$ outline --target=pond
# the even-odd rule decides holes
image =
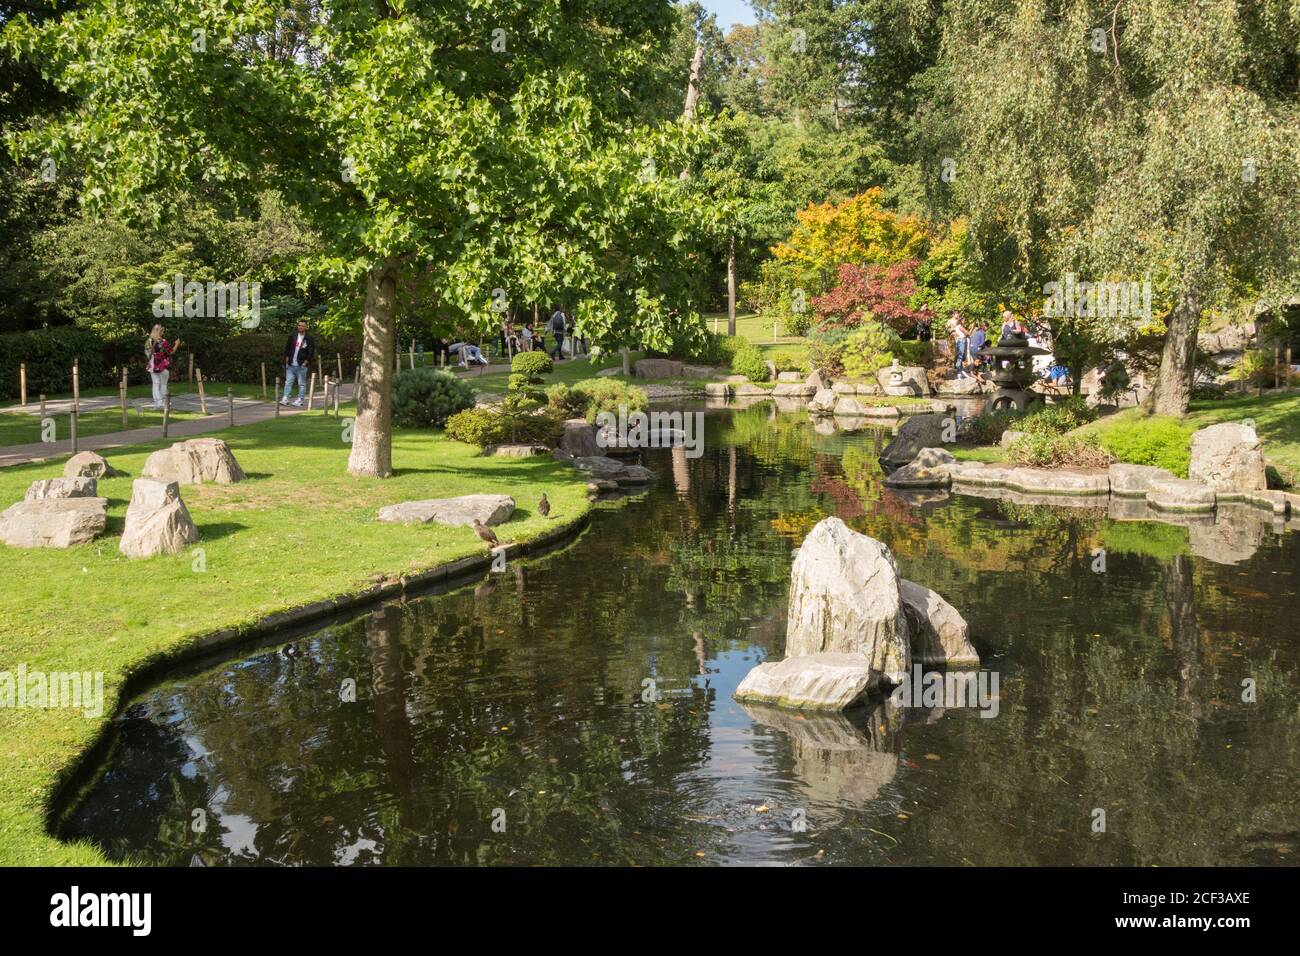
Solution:
[[[690,460],[678,449],[645,453],[661,480],[646,495],[600,506],[587,531],[568,547],[450,592],[383,606],[277,646],[254,647],[175,672],[124,708],[108,759],[63,818],[60,836],[98,841],[112,857],[152,864],[740,864],[1153,865],[1293,864],[1300,860],[1300,534],[1278,532],[1268,517],[1243,531],[1251,547],[1196,548],[1189,528],[1151,522],[1113,522],[1098,510],[1034,507],[961,496],[912,501],[884,488],[876,458],[883,433],[818,435],[802,414],[779,414],[764,405],[707,412],[704,455]],[[889,544],[904,576],[939,591],[967,617],[983,667],[1000,677],[996,717],[971,709],[902,709],[884,701],[834,717],[739,706],[730,695],[755,662],[782,657],[791,550],[827,514]]]

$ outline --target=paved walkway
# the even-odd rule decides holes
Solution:
[[[145,427],[78,438],[77,451],[98,451],[156,441],[163,438],[161,424]],[[47,460],[73,454],[70,439],[53,442],[0,447],[0,468]],[[222,395],[219,401],[210,396],[209,409],[221,405],[223,411],[203,418],[169,422],[168,437],[180,439],[217,431],[230,427],[229,408],[226,397]],[[235,425],[242,426],[275,417],[277,407],[269,401],[241,400],[237,398],[235,402]],[[109,401],[112,408],[118,407],[117,398],[84,399],[80,404],[83,412],[92,408],[91,402]],[[339,389],[340,402],[347,402],[353,398],[354,385],[344,383]],[[307,411],[306,407],[281,406],[279,410],[281,416],[287,417]],[[173,396],[173,408],[186,408],[179,399],[192,396]],[[322,407],[324,392],[318,392],[317,414]],[[57,413],[54,402],[47,402],[47,413]],[[65,415],[70,410],[71,401],[63,401]],[[195,410],[197,410],[197,396],[193,396]]]

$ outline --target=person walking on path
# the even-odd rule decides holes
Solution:
[[[298,387],[298,397],[291,403],[296,407],[301,407],[307,392],[308,370],[315,353],[315,345],[313,337],[307,332],[308,326],[306,320],[298,320],[297,331],[289,336],[285,345],[286,378],[282,397],[280,401],[280,405],[288,405],[295,380]]]
[[[179,338],[174,344],[170,344],[165,340],[163,326],[155,323],[146,342],[146,361],[152,384],[153,408],[162,409],[165,405],[171,360],[181,343]]]
[[[562,356],[562,349],[566,332],[566,317],[561,308],[557,306],[550,319],[547,328],[555,337],[555,344],[550,356],[555,360],[560,360]]]

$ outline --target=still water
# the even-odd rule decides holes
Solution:
[[[565,549],[449,593],[392,604],[290,641],[177,672],[128,704],[106,764],[63,821],[62,837],[96,840],[115,858],[154,864],[613,864],[1292,865],[1300,860],[1300,539],[1251,514],[1216,530],[1108,520],[1103,511],[1032,507],[968,496],[911,501],[882,487],[877,433],[818,435],[802,414],[777,414],[762,406],[708,413],[704,456],[646,453],[661,480],[648,494],[601,506],[585,534]],[[984,668],[999,673],[998,716],[967,709],[900,709],[884,702],[832,717],[737,705],[730,694],[755,662],[782,657],[791,550],[827,514],[888,543],[904,576],[940,591],[966,616]]]

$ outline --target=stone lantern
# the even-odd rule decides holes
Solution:
[[[994,412],[1013,408],[1022,412],[1035,403],[1042,403],[1043,399],[1041,395],[1028,389],[1036,377],[1033,366],[1033,357],[1050,354],[1049,350],[1029,345],[1021,339],[1003,339],[995,346],[987,346],[978,353],[981,357],[992,358],[992,380],[997,387],[991,398],[990,407]]]

